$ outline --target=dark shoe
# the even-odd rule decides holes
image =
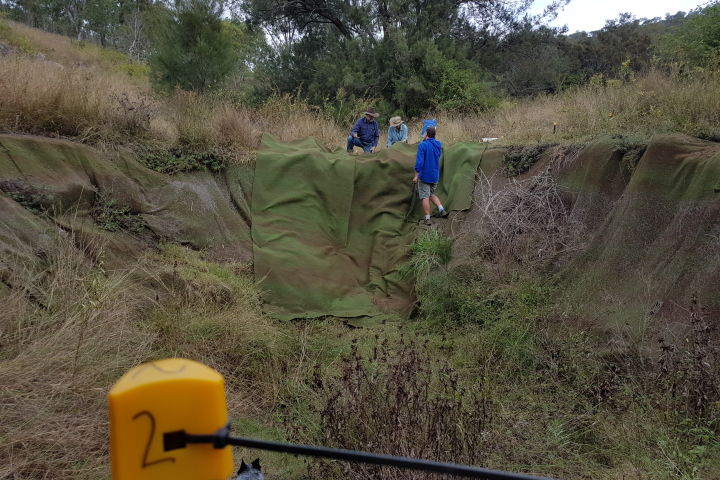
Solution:
[[[442,218],[445,218],[449,216],[449,212],[445,209],[440,212],[439,212],[438,216]]]
[[[419,223],[426,226],[431,226],[432,224],[431,220],[423,218],[424,219],[421,219]]]

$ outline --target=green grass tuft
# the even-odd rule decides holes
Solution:
[[[425,277],[433,270],[439,268],[445,268],[452,258],[452,240],[445,236],[439,230],[428,230],[422,232],[411,246],[411,258],[409,262],[403,266],[402,271],[405,276]]]
[[[0,41],[5,42],[14,47],[24,54],[34,55],[39,53],[39,49],[27,38],[20,34],[16,33],[6,19],[0,16]]]

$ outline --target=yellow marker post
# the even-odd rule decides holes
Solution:
[[[109,393],[110,442],[113,480],[224,480],[233,472],[232,448],[216,449],[207,444],[189,444],[185,448],[164,452],[163,438],[165,433],[183,430],[192,434],[211,434],[226,425],[228,421],[223,377],[214,370],[200,363],[185,359],[166,359],[140,365],[130,370],[118,380]]]

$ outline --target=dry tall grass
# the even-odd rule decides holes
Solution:
[[[211,95],[179,91],[169,96],[157,95],[149,88],[146,66],[129,61],[124,55],[89,44],[82,44],[65,37],[48,33],[0,18],[0,39],[15,44],[19,53],[0,58],[0,131],[71,137],[79,141],[102,145],[138,143],[168,148],[183,146],[199,149],[220,148],[226,151],[257,149],[263,132],[270,133],[286,141],[313,135],[329,147],[343,145],[345,134],[331,118],[292,96],[273,97],[259,108],[245,107]]]
[[[2,406],[0,424],[0,478],[100,478],[105,476],[104,458],[106,454],[105,389],[122,371],[145,358],[149,354],[154,335],[140,329],[134,319],[144,303],[135,296],[127,275],[101,275],[69,239],[62,239],[48,255],[47,268],[39,274],[28,274],[25,279],[16,279],[34,293],[29,303],[23,291],[17,288],[4,303],[23,307],[2,315],[2,351],[0,369],[0,402]]]
[[[125,272],[106,272],[87,258],[86,252],[77,248],[72,236],[66,236],[45,252],[44,268],[8,263],[16,289],[3,292],[0,322],[0,478],[98,479],[108,477],[106,392],[127,369],[149,359],[172,356],[192,358],[218,368],[228,379],[228,403],[231,419],[274,403],[282,372],[289,370],[282,362],[293,362],[296,348],[286,327],[261,315],[258,294],[250,279],[204,261],[182,248],[165,250],[162,258],[139,264]],[[140,285],[152,281],[164,300],[158,304],[155,293]],[[163,275],[172,261],[176,273]]]
[[[92,67],[65,67],[27,56],[0,57],[0,130],[66,137],[95,144],[149,143],[170,148],[179,144],[197,148],[253,149],[258,148],[262,132],[270,133],[286,141],[313,135],[327,146],[341,146],[346,134],[330,118],[317,112],[305,103],[291,97],[272,98],[260,108],[242,107],[211,96],[180,91],[170,96],[162,97],[153,94],[148,87],[131,79],[125,74]]]
[[[150,96],[148,91],[126,80],[120,75],[97,69],[84,67],[64,68],[36,59],[19,56],[0,57],[0,129],[14,131],[67,136],[88,142],[108,141],[115,142],[131,136],[158,138],[158,132],[147,132],[151,114],[157,110],[157,101]]]
[[[555,95],[549,95],[507,104],[495,110],[472,116],[440,115],[438,134],[451,143],[460,140],[477,140],[483,137],[501,137],[505,144],[564,142],[581,142],[603,134],[616,133],[648,135],[665,132],[678,132],[693,135],[720,135],[720,74],[709,72],[679,76],[655,71],[627,83],[609,82],[604,85],[586,85]]]

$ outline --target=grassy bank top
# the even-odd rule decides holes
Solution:
[[[147,67],[117,52],[38,30],[0,18],[0,39],[6,46],[0,60],[0,131],[65,137],[103,147],[130,146],[157,164],[172,163],[166,170],[183,169],[182,164],[195,156],[212,154],[212,166],[247,160],[258,146],[262,133],[271,133],[284,142],[313,135],[328,147],[342,147],[354,120],[365,106],[358,105],[357,114],[341,118],[322,108],[310,105],[298,96],[274,95],[256,107],[241,103],[224,89],[209,93],[195,93],[178,90],[168,94],[155,93],[150,87]],[[696,71],[686,74],[672,74],[658,70],[622,81],[597,81],[556,94],[504,101],[492,109],[472,114],[437,111],[409,121],[411,142],[418,141],[423,118],[435,117],[439,123],[438,138],[446,144],[496,137],[504,144],[581,143],[601,134],[618,133],[646,136],[656,133],[674,131],[712,139],[720,134],[720,73],[709,71]],[[389,115],[383,115],[379,120],[385,138]],[[381,137],[380,148],[384,148],[385,140]]]

